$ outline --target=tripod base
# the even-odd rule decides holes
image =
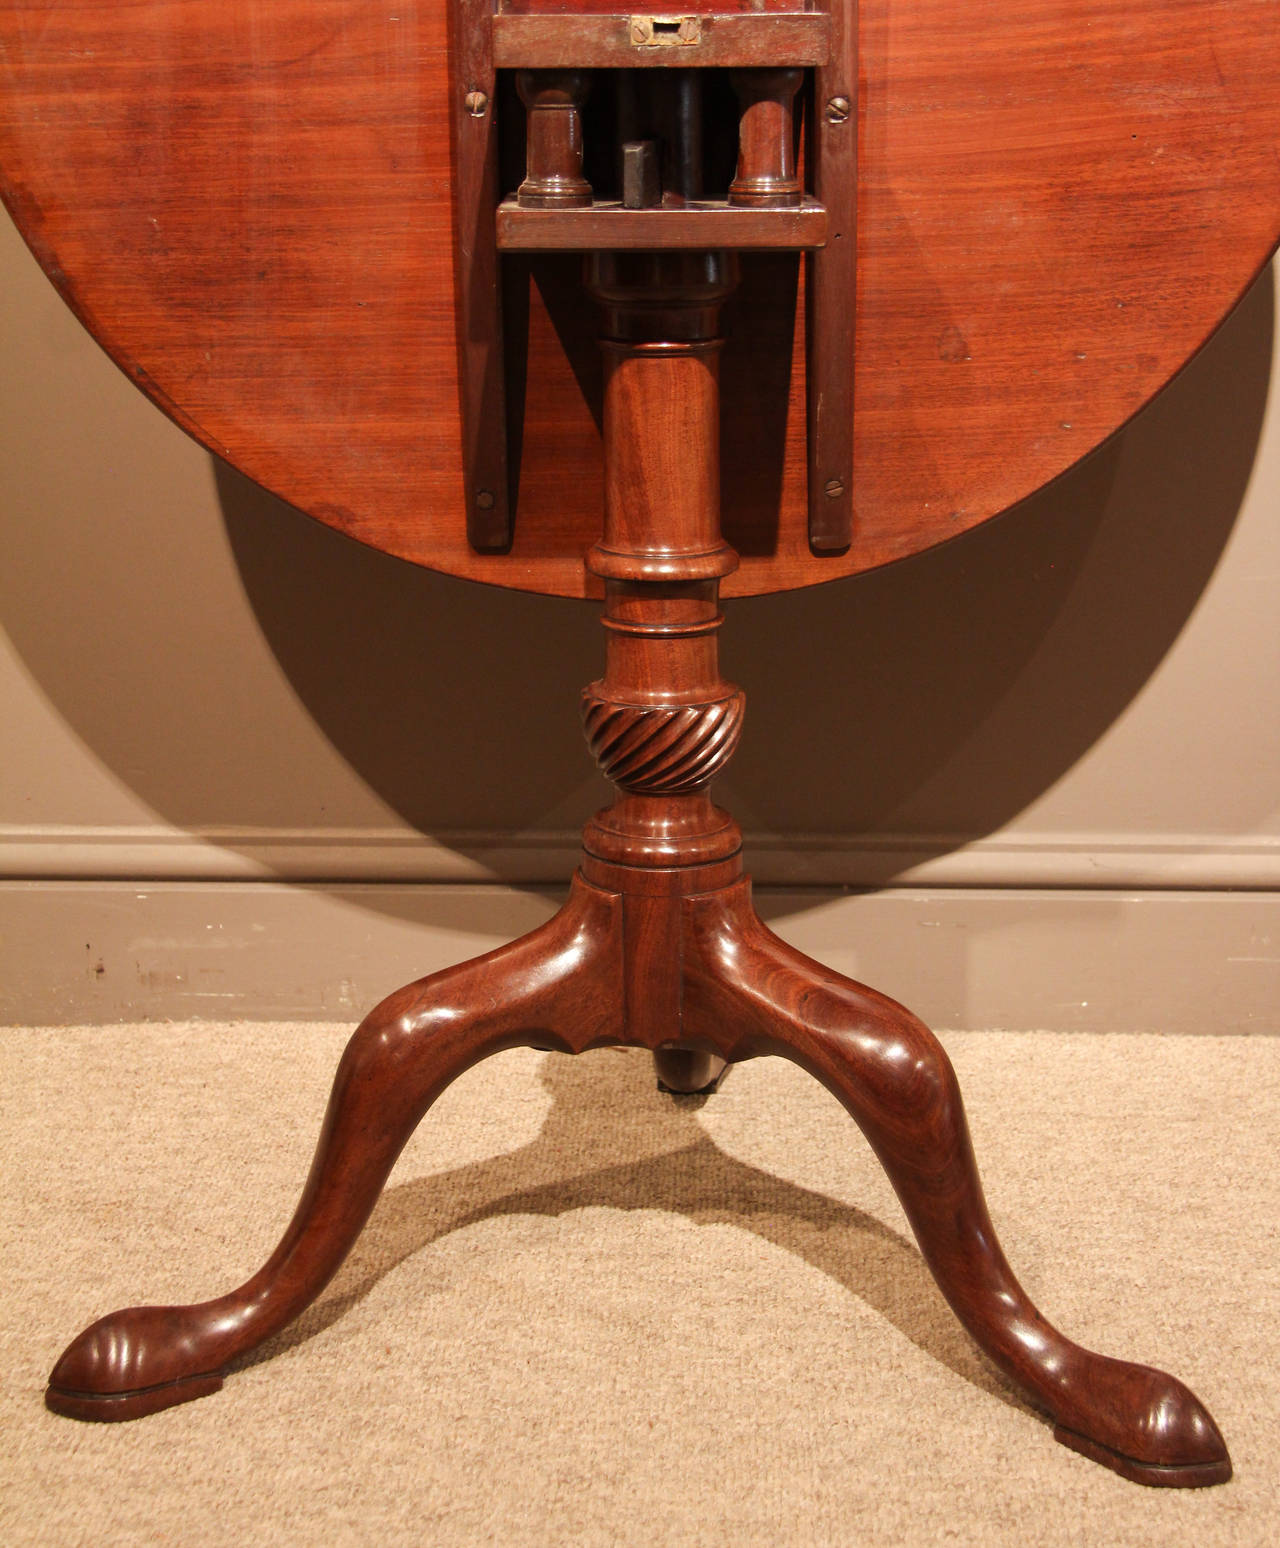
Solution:
[[[938,1286],[979,1345],[1054,1423],[1057,1440],[1138,1483],[1197,1487],[1229,1479],[1232,1464],[1210,1414],[1184,1385],[1157,1370],[1096,1355],[1068,1340],[1043,1318],[1015,1279],[999,1247],[984,1203],[954,1070],[933,1034],[901,1006],[791,950],[759,921],[745,879],[703,892],[623,894],[578,875],[562,912],[518,942],[402,989],[379,1005],[354,1033],[339,1067],[314,1163],[296,1214],[272,1257],[245,1285],[218,1299],[192,1306],[133,1308],[100,1319],[74,1341],[54,1367],[45,1401],[57,1413],[94,1421],[136,1418],[217,1391],[228,1365],[296,1318],[335,1273],[369,1215],[399,1152],[430,1105],[455,1077],[493,1052],[522,1045],[573,1053],[602,1045],[638,1045],[654,1049],[660,1079],[669,1089],[691,1091],[713,1086],[730,1063],[769,1053],[789,1057],[831,1089],[860,1126],[892,1181]]]
[[[292,1222],[270,1260],[240,1289],[201,1305],[123,1310],[92,1325],[65,1352],[51,1375],[47,1405],[74,1418],[133,1418],[215,1391],[231,1363],[291,1322],[324,1289],[366,1221],[401,1149],[435,1098],[462,1072],[494,1052],[518,1045],[569,1052],[627,1044],[655,1051],[659,1082],[674,1092],[705,1092],[731,1063],[766,1054],[787,1056],[827,1086],[857,1122],[894,1185],[934,1279],[976,1342],[1052,1421],[1062,1442],[1140,1483],[1195,1486],[1227,1480],[1232,1468],[1220,1433],[1196,1397],[1170,1375],[1085,1351],[1043,1319],[1006,1264],[984,1203],[954,1070],[933,1034],[900,1005],[792,951],[760,923],[741,871],[741,831],[709,798],[709,784],[731,756],[741,731],[744,697],[718,670],[719,581],[738,561],[719,531],[718,308],[733,288],[735,263],[727,254],[687,252],[591,254],[586,282],[602,310],[605,478],[603,535],[585,561],[604,588],[605,676],[583,692],[583,724],[597,764],[618,789],[613,803],[586,825],[582,866],[563,910],[543,928],[497,951],[404,988],[377,1007],[355,1033],[340,1064],[310,1176]]]

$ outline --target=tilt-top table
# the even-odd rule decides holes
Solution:
[[[1139,1483],[1197,1487],[1230,1477],[1228,1451],[1209,1413],[1175,1377],[1086,1351],[1047,1323],[1012,1276],[985,1208],[954,1073],[937,1040],[906,1009],[783,946],[753,913],[738,829],[707,792],[739,740],[744,701],[716,664],[721,597],[780,591],[866,570],[947,540],[1011,505],[1078,460],[1140,408],[1204,341],[1269,256],[1280,224],[1280,8],[1271,0],[861,0],[810,6],[689,3],[677,13],[621,13],[599,0],[468,0],[378,8],[356,0],[13,0],[0,7],[0,166],[7,205],[52,281],[132,379],[212,450],[305,511],[366,543],[433,569],[536,592],[603,599],[607,666],[582,700],[587,741],[618,793],[585,829],[582,862],[562,912],[531,936],[401,990],[369,1013],[344,1054],[305,1194],[278,1249],[246,1285],[204,1305],[131,1308],[100,1319],[72,1342],[49,1378],[48,1406],[78,1419],[131,1419],[218,1390],[228,1364],[284,1326],[321,1292],[361,1229],[405,1140],[444,1086],[482,1057],[518,1044],[570,1053],[611,1043],[648,1047],[668,1090],[711,1090],[728,1063],[769,1053],[791,1057],[839,1096],[888,1172],[936,1281],[976,1341],[1052,1422],[1057,1439]],[[812,654],[838,712],[841,677],[869,664],[830,660],[816,638]]]

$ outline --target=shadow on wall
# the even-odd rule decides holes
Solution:
[[[788,808],[778,792],[786,748],[807,748],[804,799],[807,831],[975,838],[996,832],[1067,773],[1135,699],[1188,622],[1229,539],[1252,472],[1267,403],[1275,323],[1274,277],[1269,267],[1199,354],[1126,428],[1049,486],[965,536],[910,560],[815,592],[758,599],[739,612],[731,662],[753,693],[744,748],[724,781],[740,795],[738,815],[768,832]]]
[[[810,590],[731,604],[722,641],[726,673],[748,690],[749,710],[745,742],[716,792],[743,822],[758,832],[921,833],[975,837],[998,829],[1065,774],[1138,693],[1188,620],[1225,546],[1250,476],[1266,404],[1275,314],[1270,269],[1194,361],[1129,427],[1084,463],[1005,515],[941,548],[877,572]],[[571,720],[578,688],[601,669],[601,646],[580,605],[443,579],[354,544],[294,511],[220,464],[218,489],[240,576],[267,640],[316,723],[380,797],[422,832],[485,827],[496,778],[515,822],[536,827],[568,790],[589,797],[570,821],[583,819],[604,787],[583,792],[582,750]],[[441,758],[454,764],[442,790]]]
[[[577,725],[577,690],[601,670],[602,643],[593,608],[445,579],[364,548],[300,514],[219,463],[214,471],[226,529],[138,514],[129,496],[66,467],[71,498],[62,512],[32,507],[0,530],[0,616],[29,671],[64,721],[124,787],[170,823],[186,829],[386,824],[388,808],[420,831],[446,837],[501,825],[526,832],[573,830],[608,792],[592,773]],[[1228,539],[1252,468],[1267,396],[1275,315],[1270,270],[1196,359],[1135,422],[1091,459],[1010,513],[942,548],[863,578],[731,606],[723,639],[726,670],[750,695],[746,740],[717,793],[751,831],[781,834],[887,832],[973,837],[998,829],[1066,773],[1137,694],[1190,617]],[[158,455],[172,459],[170,490],[190,485],[193,448],[166,434]],[[113,387],[106,364],[55,390],[93,399]],[[117,465],[130,466],[128,391],[119,382]],[[36,451],[47,426],[35,415],[29,433]],[[339,814],[325,808],[337,789],[349,805]],[[524,882],[515,858],[502,880]],[[244,622],[245,598],[263,638]]]

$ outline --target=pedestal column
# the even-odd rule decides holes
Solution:
[[[587,285],[603,309],[605,494],[603,536],[586,558],[589,569],[605,581],[606,671],[583,695],[583,717],[589,745],[602,771],[619,787],[613,804],[587,824],[583,873],[593,882],[622,892],[677,893],[723,885],[740,874],[740,830],[709,798],[707,785],[734,752],[742,726],[744,695],[720,675],[716,640],[721,623],[718,581],[736,567],[737,556],[721,537],[719,517],[719,307],[736,282],[736,262],[729,254],[677,253],[601,253],[588,259]]]
[[[681,898],[724,888],[741,878],[741,833],[735,821],[711,803],[708,786],[735,750],[743,722],[745,695],[720,675],[718,580],[736,567],[737,556],[721,537],[719,505],[719,307],[736,283],[736,259],[723,253],[595,254],[587,262],[587,286],[603,308],[605,497],[603,536],[588,554],[587,567],[605,583],[606,671],[583,694],[586,737],[599,766],[617,787],[615,800],[585,828],[582,873],[587,882],[623,896],[625,1027],[636,1040],[655,1047],[659,1079],[676,1089],[698,1089],[717,1077],[724,1062],[681,1047],[683,980]]]

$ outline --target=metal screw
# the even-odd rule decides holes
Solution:
[[[838,96],[829,100],[826,106],[826,117],[828,122],[834,124],[842,124],[849,119],[851,112],[851,103],[849,98],[844,96]]]
[[[488,108],[489,100],[486,94],[481,91],[476,90],[468,92],[464,100],[464,104],[469,114],[474,117],[483,117]]]
[[[480,490],[476,496],[476,503],[479,508],[483,510],[488,510],[493,508],[495,504],[495,496],[493,492],[486,490]]]
[[[826,483],[824,487],[824,491],[827,496],[831,498],[838,498],[844,491],[844,484],[842,480],[838,478],[833,478]]]

